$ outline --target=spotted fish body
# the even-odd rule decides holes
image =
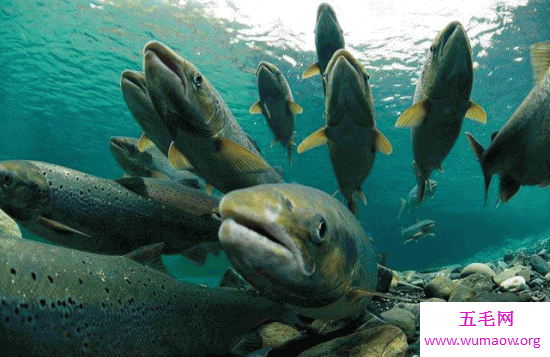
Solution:
[[[287,149],[288,159],[291,164],[295,133],[294,129],[295,121],[295,114],[302,114],[302,110],[294,101],[291,90],[287,81],[280,70],[274,65],[268,62],[263,61],[258,65],[257,72],[257,76],[259,96],[259,100],[251,107],[250,112],[254,114],[263,114],[268,125],[275,137],[274,142],[279,141],[283,147]]]
[[[167,157],[155,146],[150,148],[145,151],[140,151],[137,146],[138,139],[127,137],[112,136],[109,141],[111,152],[116,161],[123,169],[127,175],[141,177],[168,178],[179,182],[185,185],[196,188],[201,188],[201,181],[199,177],[186,170],[176,170],[170,163]]]
[[[21,160],[0,162],[0,176],[3,180],[0,184],[0,207],[20,224],[34,233],[53,242],[76,249],[105,254],[124,254],[145,245],[160,242],[166,242],[165,254],[179,253],[203,242],[216,242],[219,223],[210,217],[204,218],[141,196],[131,191],[114,181],[98,177],[57,165],[42,162]]]
[[[150,41],[144,48],[144,68],[148,93],[155,108],[168,128],[174,141],[169,154],[170,161],[178,168],[193,168],[205,181],[223,193],[236,189],[267,183],[278,183],[283,182],[282,176],[266,162],[251,139],[242,129],[217,91],[192,63],[183,58],[166,46],[156,41]]]
[[[433,231],[435,227],[435,221],[427,219],[427,220],[418,221],[414,224],[402,230],[402,236],[405,241],[405,243],[413,240],[418,241],[419,239],[429,235],[433,236],[434,235]]]
[[[143,248],[126,256],[104,256],[7,236],[0,236],[0,340],[3,356],[210,356],[224,355],[251,330],[281,313],[283,309],[269,300],[236,289],[207,287],[177,281],[162,272],[137,262],[147,260],[154,265],[160,261],[159,245]]]
[[[365,291],[373,292],[377,284],[377,268],[372,242],[356,219],[342,203],[324,192],[313,188],[296,184],[272,184],[237,190],[225,195],[220,203],[222,222],[219,233],[220,242],[230,262],[237,272],[264,296],[295,309],[299,314],[315,318],[336,319],[360,315],[372,296]]]

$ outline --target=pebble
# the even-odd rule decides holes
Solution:
[[[544,278],[546,281],[550,281],[550,273],[549,273],[545,275]]]
[[[496,277],[496,275],[494,271],[487,265],[482,263],[472,263],[465,267],[461,272],[461,277],[465,277],[474,274],[478,272],[482,272],[490,276],[491,277]]]
[[[479,293],[484,292],[491,292],[494,286],[492,277],[487,274],[483,272],[477,272],[467,276],[459,281],[459,285],[453,291],[449,298],[449,302],[459,302],[472,301]]]
[[[538,255],[532,255],[529,262],[531,267],[537,272],[542,275],[546,275],[550,272],[550,268],[547,262],[542,258]]]
[[[524,277],[520,276],[514,276],[502,282],[500,285],[503,291],[515,292],[520,291],[526,290],[528,288],[525,281]]]
[[[515,257],[515,256],[512,250],[506,249],[506,250],[503,257],[504,262],[509,263],[513,261]]]
[[[437,276],[428,283],[425,288],[425,292],[427,297],[435,297],[443,299],[449,299],[452,292],[456,287],[457,283],[453,282],[450,278],[443,276]]]
[[[499,285],[504,281],[512,277],[517,276],[521,276],[526,280],[524,281],[528,282],[532,279],[531,278],[532,273],[530,269],[524,266],[520,265],[517,265],[512,267],[505,270],[497,276],[494,280],[497,285]]]

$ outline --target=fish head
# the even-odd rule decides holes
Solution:
[[[425,220],[423,225],[423,229],[421,229],[425,232],[432,232],[435,228],[435,221],[431,220]]]
[[[139,165],[141,168],[152,164],[153,158],[150,153],[146,151],[142,152],[137,148],[137,140],[133,138],[113,136],[109,140],[110,149],[113,156],[119,165],[124,168],[130,166]]]
[[[221,130],[225,125],[222,115],[217,115],[222,108],[221,98],[214,88],[193,64],[162,43],[155,41],[150,41],[144,47],[144,67],[147,90],[154,107],[165,123],[174,138],[177,134],[178,129],[191,136],[205,138],[213,136]]]
[[[374,115],[372,94],[368,82],[369,76],[363,66],[346,50],[342,49],[335,52],[328,64],[323,77],[326,87],[326,119],[328,125],[338,125],[343,117],[342,113],[346,112],[350,114],[359,125],[372,127],[374,124]]]
[[[144,73],[130,70],[124,70],[121,75],[121,80],[120,84],[123,95],[129,109],[135,119],[142,128],[159,123],[158,115],[148,95]]]
[[[428,57],[422,76],[422,85],[426,96],[430,98],[435,98],[446,97],[453,91],[457,90],[464,99],[469,100],[472,87],[473,77],[473,67],[471,55],[471,46],[465,30],[461,24],[455,21],[447,25],[436,37],[429,50]]]
[[[258,66],[256,72],[260,94],[260,98],[265,97],[278,93],[284,93],[288,95],[290,91],[288,84],[284,76],[280,70],[274,65],[266,61],[261,61]]]
[[[349,224],[355,218],[341,203],[329,195],[316,189],[296,184],[270,184],[232,191],[221,200],[219,210],[222,220],[219,232],[219,239],[230,262],[239,273],[264,296],[280,303],[304,307],[315,307],[324,306],[339,299],[349,290],[353,268],[357,260],[357,251],[355,237],[358,233],[353,230],[360,225]]]
[[[0,162],[0,207],[9,215],[16,219],[27,220],[38,216],[49,202],[49,188],[48,183],[44,175],[38,167],[29,161],[4,161]]]

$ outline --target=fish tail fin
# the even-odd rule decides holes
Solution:
[[[399,213],[397,218],[400,219],[403,214],[405,210],[406,204],[406,199],[402,198],[401,197],[400,202],[401,204]]]
[[[491,180],[491,176],[484,167],[482,158],[485,150],[481,144],[468,132],[466,132],[467,139],[479,163],[480,163],[484,178],[485,186],[485,199],[484,204],[487,205],[488,197],[488,191]]]

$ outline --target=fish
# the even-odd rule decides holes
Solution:
[[[158,148],[154,146],[144,151],[140,151],[137,146],[138,139],[128,137],[112,136],[109,140],[110,148],[112,155],[119,165],[124,170],[126,175],[131,176],[171,179],[187,186],[192,187],[197,189],[204,188],[200,178],[194,174],[186,170],[176,170],[170,163],[167,157],[162,154]]]
[[[486,125],[487,119],[484,109],[470,99],[473,80],[473,68],[470,43],[465,30],[461,24],[455,21],[448,24],[436,37],[430,48],[414,93],[413,105],[402,114],[395,123],[395,127],[411,127],[412,146],[414,159],[413,166],[418,185],[417,196],[417,202],[423,202],[426,190],[426,183],[434,169],[444,173],[442,162],[450,152],[460,134],[464,116]]]
[[[397,218],[399,218],[406,212],[410,212],[411,209],[418,208],[422,202],[417,200],[418,194],[418,183],[410,190],[407,199],[403,198],[400,199],[401,205],[399,214]],[[437,186],[437,181],[428,178],[428,184],[427,189],[425,195],[425,199],[434,197]]]
[[[230,192],[221,199],[219,210],[222,220],[219,232],[219,240],[226,255],[233,268],[263,296],[293,309],[300,315],[315,318],[338,319],[360,315],[371,298],[377,284],[377,265],[372,240],[367,236],[360,223],[343,204],[329,194],[314,188],[297,184],[280,183],[260,185]]]
[[[315,38],[315,44],[318,61],[306,69],[302,74],[302,78],[308,78],[318,74],[322,75],[324,74],[329,62],[336,51],[345,47],[345,41],[343,31],[337,19],[336,14],[330,5],[326,3],[321,3],[318,8],[316,17]],[[322,79],[323,93],[326,93],[326,83]]]
[[[24,239],[0,236],[0,338],[3,356],[204,356],[225,355],[257,328],[270,321],[284,320],[289,315],[287,309],[265,298],[236,289],[210,287],[178,281],[165,274],[161,259],[162,243],[146,246],[123,256],[94,254]]]
[[[244,132],[219,94],[206,78],[194,65],[160,42],[150,41],[144,47],[144,67],[148,94],[155,108],[167,126],[173,139],[168,156],[172,164],[179,169],[193,169],[207,182],[207,188],[214,187],[223,193],[238,189],[265,183],[279,183],[284,181],[281,175],[265,161],[248,135]]]
[[[521,186],[534,185],[547,186],[550,182],[550,137],[549,133],[550,126],[550,42],[534,43],[530,48],[530,54],[535,82],[534,86],[500,131],[491,134],[491,141],[486,150],[468,131],[467,138],[481,166],[485,184],[485,204],[487,204],[489,186],[493,175],[498,174],[500,178],[498,201],[506,203],[515,196]]]
[[[136,121],[143,130],[143,132],[137,144],[139,151],[146,151],[155,146],[162,152],[164,156],[168,156],[169,147],[172,141],[169,131],[162,119],[156,111],[148,95],[144,73],[130,70],[126,70],[122,72],[120,86],[128,108]]]
[[[22,234],[20,229],[17,223],[7,214],[2,210],[0,208],[0,235],[13,235],[11,236],[22,238]]]
[[[281,71],[274,65],[265,61],[259,63],[256,73],[258,82],[259,98],[250,108],[250,114],[263,114],[266,119],[268,125],[275,137],[270,146],[274,146],[275,142],[279,141],[283,147],[287,149],[287,153],[290,165],[292,162],[292,153],[296,132],[294,131],[295,119],[295,114],[300,114],[304,111],[299,105],[295,103],[288,83]]]
[[[426,220],[418,221],[417,219],[416,223],[410,226],[405,229],[402,228],[401,234],[404,240],[404,244],[413,241],[417,242],[422,238],[428,236],[436,236],[433,232],[435,228],[435,221],[427,219]]]
[[[363,67],[348,51],[340,49],[333,56],[327,67],[324,77],[326,84],[325,113],[326,125],[310,135],[300,143],[297,149],[299,154],[321,145],[328,145],[329,155],[340,191],[348,203],[348,207],[353,214],[357,215],[357,194],[366,205],[366,199],[361,186],[372,169],[377,151],[390,155],[393,150],[390,141],[376,128],[375,119],[373,97],[368,83],[369,77]]]
[[[115,181],[102,178],[58,165],[38,161],[13,160],[0,162],[0,207],[19,224],[39,236],[51,242],[72,248],[100,254],[125,254],[142,246],[165,241],[164,254],[176,254],[206,242],[218,242],[217,234],[220,223],[209,215],[205,216],[191,213],[137,194]]]

